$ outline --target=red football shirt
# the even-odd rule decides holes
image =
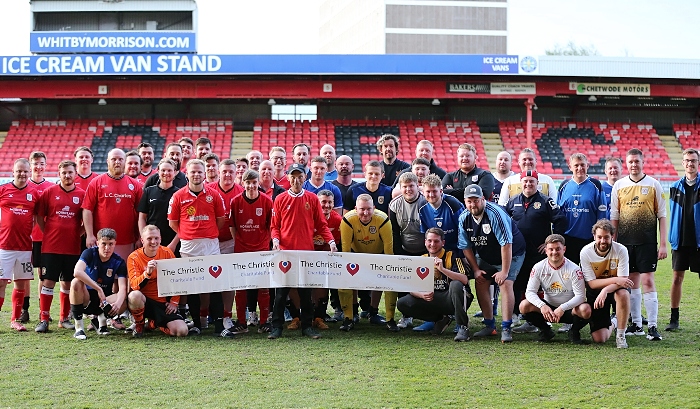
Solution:
[[[33,220],[34,212],[38,197],[30,184],[20,189],[11,182],[0,186],[0,249],[6,250],[23,251],[32,251],[32,243],[31,234],[33,226]]]
[[[37,197],[40,198],[44,191],[52,186],[55,186],[56,184],[45,179],[41,182],[37,183],[30,179],[29,178],[28,185],[33,186],[36,193]],[[41,230],[37,224],[35,224],[32,231],[32,240],[35,242],[41,242],[43,239],[43,234]]]
[[[252,203],[247,200],[244,194],[236,196],[231,203],[230,227],[234,227],[236,234],[234,253],[238,253],[258,251],[266,251],[270,249],[271,231],[270,233],[273,202],[269,197],[261,193]]]
[[[174,220],[179,221],[179,237],[183,240],[189,240],[207,238],[214,239],[218,238],[219,233],[216,221],[217,217],[225,217],[225,206],[220,194],[216,190],[205,187],[197,196],[186,186],[185,186],[174,194],[170,201],[168,212],[168,220]]]
[[[142,186],[143,186],[148,178],[149,177],[154,173],[156,168],[154,167],[152,167],[150,172],[148,174],[144,174],[141,172],[139,172],[139,175],[134,179]]]
[[[81,208],[93,211],[93,234],[97,234],[101,228],[109,227],[117,231],[117,244],[127,244],[136,242],[139,237],[137,224],[138,218],[137,207],[142,195],[142,187],[132,178],[125,175],[118,179],[114,179],[108,174],[102,174],[93,179],[88,186],[83,203]]]
[[[241,185],[235,184],[233,186],[230,190],[224,191],[217,181],[206,185],[207,188],[218,191],[224,202],[226,222],[223,228],[219,231],[219,235],[218,237],[220,242],[224,242],[233,239],[229,228],[230,222],[230,206],[232,199],[242,193],[244,189]]]
[[[42,247],[42,253],[47,253],[69,255],[81,255],[80,237],[82,217],[82,204],[85,194],[84,190],[77,187],[69,192],[64,190],[61,185],[53,185],[44,191],[38,201],[36,212],[40,217],[44,218],[44,237]]]
[[[342,221],[342,217],[335,211],[331,211],[329,218],[325,220],[327,220],[328,227],[337,245],[341,243],[340,226]],[[315,229],[314,242],[314,246],[316,251],[330,251],[330,246]]]
[[[274,175],[273,178],[274,182],[278,184],[278,185],[282,187],[286,190],[290,189],[291,186],[286,174],[281,178],[279,179],[274,178]]]
[[[327,222],[323,214],[318,197],[314,194],[303,189],[299,195],[292,195],[290,191],[280,194],[274,201],[271,232],[273,239],[277,238],[280,242],[280,249],[287,250],[314,250],[314,235],[319,234],[327,243],[334,239],[328,228]]]
[[[99,174],[92,172],[89,176],[85,177],[82,176],[76,173],[74,183],[77,187],[82,189],[86,192],[89,185],[89,184],[92,180],[99,176]]]

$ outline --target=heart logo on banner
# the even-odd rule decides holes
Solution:
[[[418,267],[416,271],[418,276],[423,280],[427,277],[430,271],[429,268],[423,267]]]
[[[211,266],[210,265],[209,270],[210,275],[214,277],[214,278],[218,278],[222,272],[222,267],[220,266]]]
[[[348,271],[353,277],[359,270],[360,266],[358,264],[352,263],[350,263],[346,265],[347,272]]]
[[[288,261],[282,261],[279,263],[279,267],[282,272],[286,274],[291,268],[291,263]]]

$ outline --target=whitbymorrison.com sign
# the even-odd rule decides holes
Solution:
[[[378,255],[355,253],[334,253],[307,251],[275,251],[277,252],[245,253],[163,260],[158,260],[158,288],[160,296],[165,296],[217,292],[241,289],[289,287],[356,289],[406,292],[417,291],[433,291],[433,259],[429,257],[418,257]]]

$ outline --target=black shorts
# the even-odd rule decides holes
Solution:
[[[672,269],[675,271],[683,271],[690,270],[691,272],[700,273],[700,249],[686,246],[681,246],[676,250],[672,250]]]
[[[101,306],[101,302],[98,294],[96,290],[92,289],[88,289],[89,297],[89,301],[88,305],[84,309],[84,314],[93,315],[98,315],[103,313]],[[104,294],[107,296],[112,294]]]
[[[655,272],[657,267],[658,260],[657,243],[646,243],[648,244],[632,245],[625,245],[628,251],[629,257],[629,273],[644,273]]]
[[[565,311],[560,320],[559,323],[563,323],[572,324],[573,322],[573,318],[572,309]],[[541,300],[547,305],[554,311],[557,307],[554,306],[546,301],[547,300]]]
[[[41,280],[47,279],[55,282],[59,281],[70,282],[74,277],[74,272],[75,266],[81,256],[77,255],[69,255],[50,253],[43,253],[41,257],[42,264],[44,267],[40,275]]]
[[[144,317],[154,320],[157,326],[165,328],[169,322],[179,320],[183,320],[183,317],[177,312],[170,314],[166,314],[165,309],[166,309],[165,304],[151,299],[146,297],[146,300],[144,312]]]
[[[573,262],[578,265],[580,264],[580,253],[582,249],[593,241],[593,237],[584,239],[568,235],[564,235],[565,241],[566,246],[565,257]]]
[[[603,307],[599,309],[594,308],[595,301],[601,291],[588,288],[586,290],[586,302],[591,306],[591,316],[589,319],[589,324],[591,333],[604,328],[608,328],[612,325],[611,316],[611,308],[615,301],[615,293],[608,293]],[[630,288],[625,291],[631,292]]]
[[[41,249],[42,249],[42,241],[33,241],[32,248],[32,264],[34,268],[38,268],[40,269],[45,266],[41,257],[42,253]],[[40,275],[41,277],[41,272]]]

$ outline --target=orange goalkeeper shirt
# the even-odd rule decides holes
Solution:
[[[168,247],[160,246],[155,256],[151,257],[145,255],[143,248],[140,248],[130,254],[127,260],[128,276],[131,290],[140,290],[147,298],[164,303],[167,301],[165,297],[158,297],[157,274],[152,274],[152,278],[146,278],[145,272],[147,268],[147,264],[151,260],[168,259],[175,258],[173,253]],[[169,299],[173,302],[179,303],[179,296],[174,296]]]

